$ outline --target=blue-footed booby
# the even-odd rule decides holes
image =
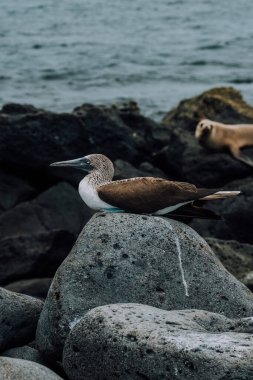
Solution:
[[[194,201],[204,201],[234,197],[238,195],[241,191],[219,191],[212,189],[208,189],[198,188],[194,185],[189,183],[172,181],[162,178],[148,177],[138,177],[122,180],[113,181],[114,171],[113,163],[105,156],[101,154],[92,154],[77,159],[52,163],[50,166],[62,167],[66,166],[80,169],[88,173],[79,184],[79,194],[87,206],[95,210],[101,210],[107,212],[130,212],[140,214],[165,215],[178,216],[208,218],[215,219],[219,218],[216,214],[209,210],[194,205]]]

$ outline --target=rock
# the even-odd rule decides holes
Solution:
[[[85,206],[78,193],[72,186],[66,183],[61,183],[49,189],[30,202],[25,202],[2,214],[0,218],[1,261],[0,280],[0,284],[5,284],[11,281],[26,277],[45,276],[52,276],[57,268],[69,252],[74,243],[75,239],[82,227],[93,213]]]
[[[26,279],[17,281],[6,285],[5,289],[15,292],[24,294],[38,298],[45,299],[52,281],[52,278],[36,278],[34,279]]]
[[[194,231],[186,225],[166,218],[128,214],[96,214],[84,228],[71,252],[57,271],[49,291],[38,325],[36,337],[39,348],[45,355],[60,358],[61,351],[65,340],[71,328],[79,318],[92,308],[110,303],[133,302],[144,303],[167,310],[178,309],[198,308],[220,313],[232,318],[251,316],[253,311],[253,295],[247,288],[226,271],[204,240]]]
[[[58,380],[63,379],[46,367],[34,362],[26,360],[12,358],[4,357],[0,357],[0,376],[1,380]]]
[[[201,147],[195,139],[194,132],[197,124],[201,118],[207,118],[225,123],[253,123],[253,108],[244,102],[240,93],[236,89],[230,88],[214,88],[196,97],[182,101],[179,105],[165,116],[162,122],[167,128],[167,138],[168,142],[156,155],[156,164],[166,172],[171,177],[180,178],[204,187],[220,187],[234,179],[243,178],[252,174],[252,168],[248,167],[244,164],[232,158],[230,154],[226,152],[215,152],[209,151]],[[253,148],[250,148],[250,154],[253,155]]]
[[[140,304],[115,304],[95,308],[89,312],[74,326],[68,337],[64,348],[63,365],[66,372],[71,380],[94,379],[158,379],[190,379],[198,380],[233,379],[240,380],[252,378],[253,372],[252,356],[253,352],[253,323],[251,318],[231,320],[221,315],[199,310],[184,310],[168,311]]]
[[[1,356],[19,359],[27,360],[38,363],[42,365],[48,366],[48,364],[47,363],[38,350],[35,349],[28,346],[23,346],[21,347],[17,347],[9,349],[1,353]]]
[[[250,279],[251,275],[251,271],[253,267],[253,246],[249,244],[243,244],[236,241],[226,241],[213,238],[207,238],[206,240],[209,245],[213,251],[218,257],[227,270],[252,290],[253,290],[253,287],[249,287],[252,285]]]
[[[219,88],[214,88],[204,92],[200,95],[192,98],[181,101],[178,106],[166,114],[163,119],[162,123],[171,127],[187,128],[192,133],[195,129],[196,125],[202,117],[213,120],[216,119],[219,123],[226,119],[225,123],[253,123],[253,108],[245,102],[240,92],[236,89],[232,87],[221,87]]]
[[[63,376],[63,378],[66,378],[66,376],[62,368],[62,367],[61,363],[51,362],[47,361],[36,348],[28,346],[24,346],[20,347],[17,347],[9,349],[1,353],[1,356],[12,358],[21,359],[30,361],[35,362],[49,368],[60,376]]]
[[[41,110],[28,106],[11,104],[4,107],[0,112],[0,125],[3,132],[0,137],[0,161],[2,165],[31,170],[36,169],[36,173],[48,172],[48,166],[50,162],[73,158],[92,153],[102,153],[108,155],[113,161],[117,158],[127,158],[129,162],[134,163],[145,161],[145,154],[149,158],[151,153],[149,148],[158,149],[162,144],[156,145],[156,136],[159,132],[160,126],[152,120],[140,115],[136,107],[131,104],[120,108],[116,106],[112,107],[95,106],[87,104],[78,107],[70,114],[64,113],[58,114]]]
[[[253,271],[250,271],[250,272],[246,274],[244,278],[243,277],[242,281],[253,293]]]
[[[12,292],[2,288],[0,288],[0,351],[13,347],[25,344],[31,341],[34,337],[38,319],[43,306],[42,301],[28,296]]]
[[[140,168],[136,168],[128,162],[126,161],[121,160],[117,160],[114,162],[115,170],[115,174],[114,179],[119,180],[127,178],[140,177],[150,176],[166,178],[166,174],[160,170],[151,165],[150,163],[146,162],[142,163],[139,167]]]
[[[29,199],[34,195],[35,191],[26,181],[11,174],[7,172],[1,170],[0,173],[0,214],[16,205],[16,204]]]
[[[208,237],[215,237],[221,239],[238,240],[243,243],[253,243],[252,227],[253,211],[253,181],[252,176],[244,179],[233,181],[224,186],[224,190],[240,190],[241,194],[235,198],[212,202],[208,202],[207,207],[211,209],[223,217],[223,220],[214,223],[210,220],[200,221],[196,219],[189,224],[203,236]]]

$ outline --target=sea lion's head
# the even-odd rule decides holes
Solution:
[[[195,132],[195,137],[200,143],[207,139],[210,135],[214,126],[214,122],[210,120],[206,119],[202,119],[197,125]]]

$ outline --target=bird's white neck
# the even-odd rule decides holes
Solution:
[[[113,176],[109,173],[103,173],[103,174],[99,171],[98,170],[94,170],[83,179],[84,183],[85,182],[96,189],[99,186],[109,182],[112,181]]]
[[[101,175],[101,173],[97,171],[94,171],[82,179],[79,185],[79,193],[84,202],[91,208],[97,210],[107,209],[113,207],[108,204],[104,202],[98,197],[97,190],[98,187],[111,181],[112,177],[110,176]]]

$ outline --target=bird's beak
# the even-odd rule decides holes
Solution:
[[[80,158],[66,161],[55,162],[50,164],[50,166],[59,167],[71,167],[87,171],[93,170],[92,169],[90,162],[84,157]]]

